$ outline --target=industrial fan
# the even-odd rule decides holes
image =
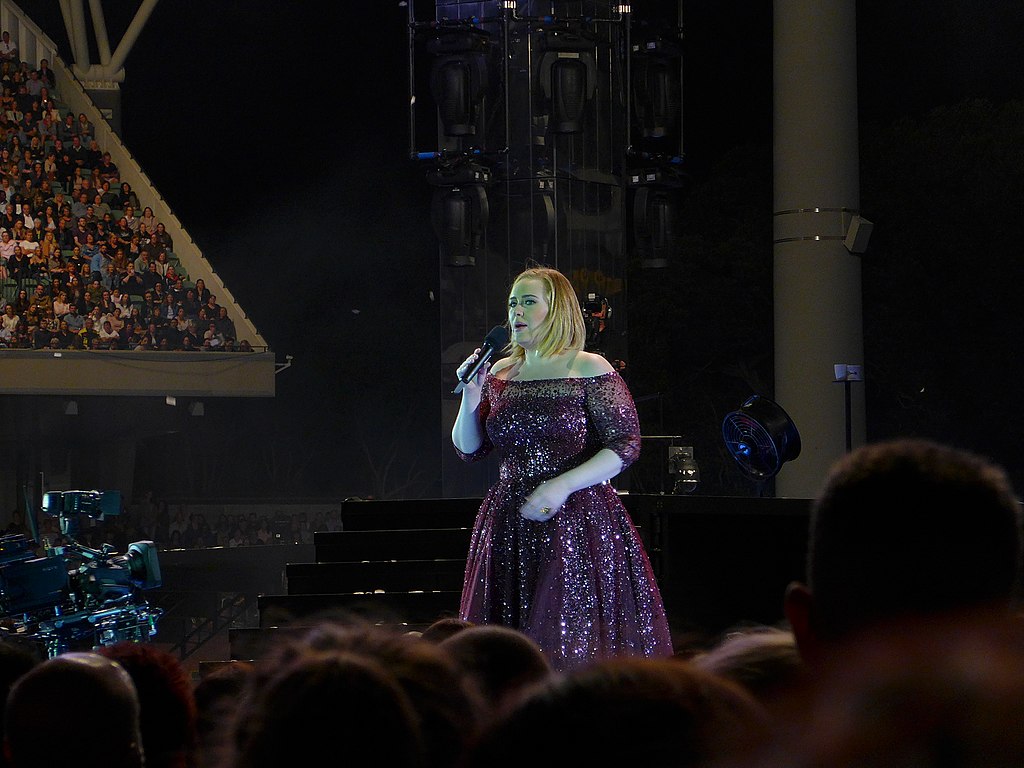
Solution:
[[[783,464],[798,457],[801,449],[800,435],[788,414],[777,403],[758,395],[753,395],[738,409],[727,414],[723,421],[722,432],[726,448],[743,472],[754,480],[765,481],[775,476],[780,470]]]

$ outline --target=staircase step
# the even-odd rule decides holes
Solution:
[[[481,502],[481,498],[469,498],[410,500],[347,500],[342,503],[340,512],[343,531],[443,528],[471,527]]]
[[[286,566],[287,589],[288,595],[370,592],[381,590],[389,593],[398,590],[406,592],[418,591],[461,590],[466,561],[464,556],[460,559],[450,559],[307,563],[291,563]]]
[[[440,618],[457,615],[462,590],[427,592],[396,591],[392,592],[315,594],[260,594],[257,599],[260,627],[279,626],[312,625],[320,621],[350,621],[354,619],[387,624],[429,624]]]
[[[323,531],[314,533],[314,545],[316,562],[323,563],[374,560],[416,560],[436,558],[447,559],[465,558],[469,547],[471,529],[467,527],[449,528]]]

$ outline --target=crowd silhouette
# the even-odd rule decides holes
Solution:
[[[323,617],[301,632],[281,636],[260,658],[223,663],[205,675],[187,676],[177,658],[143,643],[130,642],[43,659],[0,644],[0,673],[8,691],[4,716],[5,756],[13,766],[42,765],[61,752],[39,733],[42,695],[64,697],[90,690],[125,714],[117,728],[93,705],[77,714],[84,744],[102,736],[112,744],[114,764],[212,768],[252,768],[321,759],[406,766],[462,766],[602,764],[634,760],[651,765],[770,768],[786,766],[1010,766],[1024,761],[1024,739],[1019,724],[1024,691],[1024,634],[1019,613],[1022,540],[1019,503],[1002,468],[977,455],[925,440],[896,440],[862,446],[836,463],[811,508],[807,577],[779,594],[787,617],[775,626],[740,624],[719,636],[682,643],[664,659],[612,658],[558,673],[533,639],[514,629],[442,617],[420,632],[352,617]]]

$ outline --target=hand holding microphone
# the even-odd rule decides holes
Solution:
[[[495,352],[503,348],[509,343],[509,330],[503,326],[494,326],[485,338],[482,345],[459,367],[457,374],[459,381],[452,393],[456,394],[461,393],[469,383],[475,379],[481,370],[489,361]]]

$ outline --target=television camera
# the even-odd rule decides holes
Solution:
[[[0,537],[0,638],[41,644],[50,658],[66,651],[95,648],[123,641],[143,642],[156,634],[156,623],[163,610],[149,605],[142,593],[162,585],[156,547],[151,540],[129,543],[126,553],[118,553],[107,543],[96,549],[77,542],[74,536],[80,531],[83,518],[101,521],[122,513],[122,499],[119,491],[69,490],[44,492],[38,512],[57,519],[64,544],[52,547],[46,540],[40,545],[35,507],[30,506],[27,517],[31,535],[13,534]]]

